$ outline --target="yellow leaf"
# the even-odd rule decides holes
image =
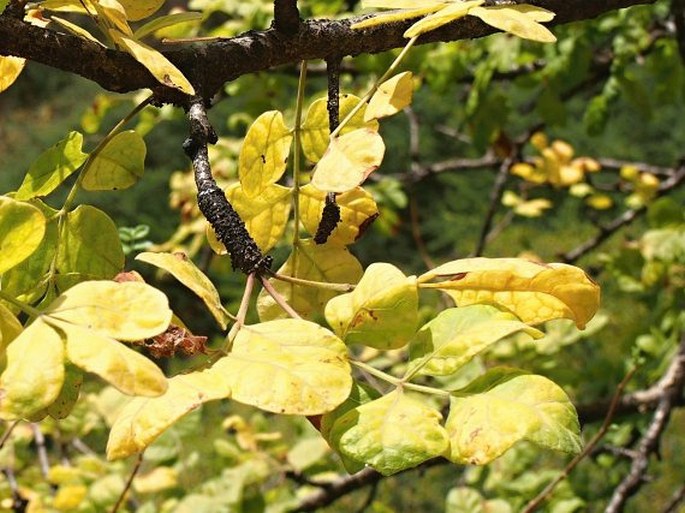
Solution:
[[[98,0],[92,3],[97,15],[98,24],[105,22],[109,28],[114,29],[128,36],[132,36],[132,31],[127,21],[126,11],[119,1],[115,0]]]
[[[254,198],[249,198],[241,184],[236,183],[225,190],[227,198],[244,222],[249,233],[262,251],[267,252],[280,240],[285,230],[289,216],[291,204],[291,189],[278,185],[268,185]]]
[[[523,200],[517,194],[509,190],[507,190],[503,193],[501,201],[502,205],[509,207],[514,207],[521,204]]]
[[[410,72],[403,72],[398,74],[381,84],[370,100],[365,112],[364,121],[390,116],[400,111],[407,106],[411,104],[413,93],[413,74]]]
[[[518,204],[514,208],[514,213],[526,217],[537,217],[541,216],[543,212],[553,206],[549,200],[545,199],[534,199],[532,200],[524,201]]]
[[[521,4],[514,6],[510,6],[519,12],[524,14],[529,18],[537,22],[547,22],[551,21],[555,17],[555,13],[544,8],[527,4]]]
[[[256,325],[243,327],[236,336],[231,353],[227,357],[226,377],[234,400],[276,413],[304,415],[316,415],[331,411],[345,400],[349,394],[352,384],[351,369],[347,359],[347,348],[341,340],[328,330],[312,322],[296,319],[285,319],[265,322]]]
[[[484,22],[496,28],[522,38],[547,43],[556,42],[556,37],[545,27],[539,24],[536,20],[547,21],[548,14],[545,19],[540,19],[542,15],[537,11],[523,10],[518,6],[515,5],[511,6],[474,7],[467,14],[480,18]]]
[[[7,307],[0,303],[0,372],[5,369],[6,361],[6,349],[8,344],[21,334],[23,327],[17,318]]]
[[[76,511],[79,505],[83,502],[87,495],[88,489],[86,486],[79,484],[74,484],[72,485],[65,485],[60,487],[53,500],[52,506],[59,511]]]
[[[0,196],[0,274],[4,273],[29,257],[40,245],[46,231],[46,219],[42,212],[36,207],[26,202],[20,201],[4,196]]]
[[[385,145],[381,136],[373,130],[362,128],[340,136],[331,141],[328,148],[314,170],[311,183],[321,191],[342,193],[353,189],[362,183],[381,163],[385,150]]]
[[[279,180],[285,171],[292,140],[292,135],[290,130],[285,124],[282,113],[278,111],[269,111],[260,115],[249,128],[239,154],[238,173],[245,194],[248,198],[253,198],[262,193],[265,188]]]
[[[150,472],[136,476],[133,482],[133,487],[136,492],[143,494],[156,494],[177,486],[178,484],[178,470],[172,467],[164,466],[153,468]]]
[[[386,24],[398,22],[426,15],[434,12],[441,8],[444,2],[436,2],[435,5],[430,5],[413,9],[409,9],[400,11],[394,11],[377,15],[351,25],[351,29],[356,30],[363,29]]]
[[[307,159],[315,163],[319,161],[328,147],[330,139],[330,132],[326,98],[321,98],[311,103],[302,126],[301,138],[303,151]],[[360,128],[367,128],[374,131],[378,131],[379,125],[377,121],[364,122],[365,104],[341,130],[341,135],[345,134]],[[359,102],[360,98],[353,95],[340,95],[339,100],[339,113],[340,119],[344,119],[347,115]]]
[[[54,319],[89,328],[105,336],[119,340],[134,341],[152,337],[164,331],[169,325],[172,315],[166,296],[160,291],[144,283],[138,282],[88,281],[76,285],[65,292],[54,301],[44,313]]]
[[[446,0],[362,0],[362,8],[375,8],[398,9],[408,9],[423,8],[421,7],[438,9],[447,4]]]
[[[92,191],[125,189],[133,185],[142,177],[144,170],[144,162],[146,154],[146,146],[142,137],[135,130],[128,130],[118,134],[110,140],[90,164],[87,171],[82,180],[82,187],[86,190]]]
[[[74,34],[97,44],[104,47],[102,43],[89,32],[83,28],[65,19],[52,15],[49,20],[56,22]]]
[[[139,62],[148,69],[159,82],[164,85],[175,88],[189,95],[194,95],[195,91],[193,87],[181,72],[167,59],[159,52],[141,42],[127,36],[115,30],[110,30],[110,35],[116,44],[134,57]]]
[[[599,210],[605,210],[611,208],[613,205],[613,201],[609,195],[598,193],[593,194],[585,200],[588,205],[592,208]]]
[[[201,406],[205,402],[229,397],[231,392],[226,379],[228,375],[226,367],[227,358],[223,357],[210,368],[202,371],[178,375],[168,379],[168,388],[164,394],[155,398],[135,397],[123,407],[112,426],[107,445],[107,459],[112,460],[122,458],[142,451],[178,419]]]
[[[361,278],[363,271],[360,263],[346,248],[335,245],[317,245],[310,239],[301,240],[297,248],[277,272],[282,275],[318,282],[355,284]],[[271,278],[271,284],[301,316],[307,319],[314,319],[321,316],[326,303],[340,292],[322,288],[299,285]],[[257,301],[258,314],[261,321],[271,320],[288,316],[266,291],[262,290]]]
[[[122,392],[129,395],[157,396],[165,392],[167,385],[166,378],[159,368],[146,357],[117,341],[102,335],[96,331],[66,322],[55,322],[56,326],[66,334],[66,350],[67,358],[75,365],[86,371],[96,374]]]
[[[9,88],[16,80],[24,68],[25,63],[25,59],[23,58],[12,56],[0,56],[0,93]]]
[[[7,346],[7,365],[0,378],[0,419],[9,420],[29,417],[51,404],[59,395],[64,379],[64,361],[65,357],[64,342],[58,333],[39,318]]]
[[[164,4],[165,0],[119,0],[119,3],[124,7],[127,17],[131,21],[138,21],[152,15]]]
[[[379,215],[377,206],[372,195],[361,187],[357,187],[349,191],[336,196],[336,202],[340,209],[341,220],[328,238],[327,244],[351,245],[363,234],[362,230],[372,220]],[[299,199],[300,213],[300,219],[305,228],[311,235],[315,235],[320,221],[325,202],[326,193],[309,184],[300,189]]]
[[[562,263],[543,264],[515,258],[490,259],[486,258],[470,258],[446,263],[420,276],[419,281],[421,287],[441,289],[448,293],[459,306],[484,303],[495,304],[508,309],[528,324],[537,324],[551,319],[566,318],[573,320],[578,328],[583,329],[599,308],[600,294],[599,286],[579,268]],[[426,283],[437,278],[443,280],[435,283]]]
[[[438,28],[446,24],[466,16],[472,8],[476,7],[484,3],[484,0],[474,0],[472,1],[460,1],[448,4],[438,11],[420,20],[412,25],[404,34],[404,38],[411,38],[420,35]]]
[[[159,253],[145,252],[137,255],[136,260],[148,263],[168,272],[202,299],[206,306],[223,329],[225,329],[230,318],[228,313],[223,306],[218,292],[209,278],[183,253]]]
[[[82,3],[92,8],[92,0],[87,0],[83,3],[79,0],[45,0],[39,3],[41,9],[63,12],[73,12],[83,14],[87,14],[87,10]]]
[[[418,320],[418,292],[415,276],[406,277],[398,268],[386,263],[374,263],[368,267],[354,291],[331,299],[326,306],[325,311],[326,320],[336,333],[348,344],[358,343],[381,349],[396,349],[405,346],[414,334]]]

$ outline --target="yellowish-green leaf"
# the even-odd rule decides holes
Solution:
[[[175,12],[170,14],[158,17],[144,24],[134,32],[135,39],[140,39],[159,30],[181,24],[202,20],[203,14],[199,12]]]
[[[64,419],[70,414],[79,397],[80,390],[83,380],[83,375],[82,371],[73,365],[67,364],[65,367],[65,378],[60,393],[53,403],[47,407],[47,411],[49,415],[55,419]]]
[[[536,338],[542,337],[543,333],[526,325],[511,314],[489,305],[474,305],[461,308],[452,308],[445,310],[421,328],[410,344],[410,362],[407,376],[417,373],[440,376],[453,374],[479,353],[499,340],[518,332],[523,332]]]
[[[408,8],[405,10],[394,11],[383,13],[353,24],[350,28],[354,30],[364,29],[386,24],[404,21],[410,19],[430,14],[440,9],[446,3],[442,2],[435,2],[423,7],[415,6],[418,8]]]
[[[301,138],[303,151],[307,159],[315,163],[320,160],[328,148],[330,139],[330,129],[326,98],[321,98],[311,103],[302,126]],[[341,130],[341,136],[360,128],[367,128],[374,131],[378,131],[379,126],[377,121],[364,122],[364,118],[366,106],[363,106]],[[339,111],[340,119],[344,119],[351,110],[359,103],[360,99],[353,95],[341,95],[339,99]]]
[[[39,196],[45,196],[54,190],[83,164],[88,155],[82,152],[83,135],[73,130],[63,139],[41,154],[31,165],[15,196],[19,200],[27,200]]]
[[[158,396],[166,391],[167,383],[165,376],[157,366],[149,359],[119,342],[101,334],[100,332],[67,322],[59,322],[55,324],[66,334],[66,354],[70,362],[83,370],[96,374],[122,392],[129,395],[152,396]]]
[[[337,137],[331,141],[328,148],[314,170],[311,182],[313,186],[323,191],[340,193],[349,191],[360,185],[381,163],[385,152],[385,145],[382,138],[377,132],[370,129],[362,128]]]
[[[437,10],[447,4],[448,2],[444,0],[362,0],[362,8],[403,9],[414,9],[424,7],[430,7]]]
[[[404,34],[404,37],[411,38],[436,29],[446,24],[459,19],[467,15],[472,8],[479,6],[484,3],[484,0],[473,0],[471,1],[459,1],[448,4],[438,11],[425,17],[412,25]]]
[[[83,177],[82,183],[83,189],[92,191],[125,189],[133,185],[142,177],[144,170],[144,162],[146,154],[146,146],[142,137],[135,130],[128,130],[118,134],[111,140],[107,144],[89,165],[87,171]]]
[[[368,267],[354,291],[331,299],[326,306],[325,311],[326,320],[338,336],[348,344],[362,344],[380,349],[397,349],[407,344],[415,332],[418,319],[418,297],[416,276],[407,277],[393,265],[385,263],[375,263]]]
[[[226,362],[228,358],[221,358],[210,368],[202,371],[174,376],[168,380],[168,388],[164,394],[155,398],[136,397],[126,404],[117,417],[111,429],[107,446],[107,458],[111,460],[123,458],[142,451],[178,419],[201,406],[205,402],[229,397],[231,392],[227,382]]]
[[[530,7],[528,6],[514,6],[473,7],[467,14],[480,18],[484,22],[496,28],[522,38],[536,41],[546,43],[556,42],[556,38],[552,32],[537,21],[549,21],[549,14],[543,14],[537,10],[521,9],[519,7]]]
[[[179,472],[176,468],[165,466],[156,466],[146,473],[141,475],[137,475],[133,483],[133,488],[137,493],[144,494],[157,494],[169,489],[176,488],[179,484],[178,476]]]
[[[64,362],[65,356],[64,343],[59,334],[42,320],[37,319],[7,346],[7,365],[0,378],[0,419],[9,420],[29,417],[47,407],[58,397],[64,381]]]
[[[510,258],[493,259],[481,258],[470,258],[446,263],[422,275],[419,279],[421,287],[441,289],[448,293],[459,306],[483,303],[495,304],[508,309],[526,323],[535,324],[558,318],[572,319],[581,330],[598,310],[600,299],[600,287],[579,268],[562,263],[543,264],[522,259]],[[435,283],[427,283],[435,279],[443,280]]]
[[[63,18],[54,15],[50,17],[50,20],[57,23],[66,29],[73,34],[88,40],[97,44],[104,47],[102,43],[85,29]]]
[[[316,282],[356,284],[364,273],[358,260],[345,248],[335,245],[317,245],[310,239],[300,240],[297,251],[292,253],[282,267],[278,270],[279,274]],[[322,288],[298,285],[271,278],[270,281],[273,286],[300,315],[307,319],[313,319],[321,317],[325,306],[328,301],[340,292]],[[260,321],[264,321],[288,317],[268,293],[261,291],[257,303]]]
[[[347,412],[334,423],[330,433],[331,440],[341,453],[354,460],[364,462],[386,476],[418,465],[427,460],[440,455],[446,451],[449,444],[446,430],[440,424],[442,417],[439,411],[423,402],[409,396],[398,389],[381,398],[357,407]]]
[[[0,302],[0,373],[4,370],[6,363],[6,351],[7,345],[15,339],[22,332],[23,328],[16,316],[6,307]]]
[[[109,216],[100,210],[89,205],[81,205],[74,210],[68,213],[57,252],[56,267],[65,282],[64,288],[76,282],[86,279],[95,279],[112,278],[123,269],[125,258],[119,237],[117,227]]]
[[[202,299],[209,310],[222,328],[225,329],[230,318],[229,314],[222,305],[219,294],[212,282],[184,253],[159,253],[145,252],[136,256],[136,260],[154,265],[168,272]]]
[[[402,72],[389,79],[381,84],[370,100],[365,112],[364,120],[367,121],[393,115],[400,111],[411,104],[413,93],[413,74],[410,72]]]
[[[33,205],[4,196],[0,196],[0,275],[28,258],[39,246],[44,236],[46,227],[46,219],[42,212]]]
[[[23,70],[25,63],[25,59],[23,58],[12,56],[0,56],[0,93],[9,88],[16,80]]]
[[[66,291],[55,300],[45,312],[53,319],[88,328],[104,336],[119,340],[136,341],[156,336],[167,328],[171,320],[172,315],[166,296],[160,291],[142,282],[89,281],[78,284]]]
[[[285,124],[282,113],[278,111],[269,111],[260,115],[249,128],[240,151],[238,166],[238,175],[244,191],[249,198],[253,198],[262,193],[265,188],[279,180],[285,171],[292,140],[292,135],[290,130]]]
[[[114,29],[128,36],[132,36],[132,30],[128,24],[126,12],[120,2],[116,0],[98,0],[91,3],[97,14],[97,21],[105,33],[109,29]]]
[[[148,69],[157,80],[164,85],[175,88],[189,95],[194,95],[195,91],[193,87],[183,74],[167,59],[161,53],[141,42],[126,36],[116,31],[112,30],[110,34],[116,44],[134,57],[139,62]]]
[[[236,183],[225,190],[228,199],[245,224],[248,231],[262,252],[266,253],[280,240],[285,230],[289,216],[291,204],[291,189],[278,185],[268,185],[262,189],[257,197],[249,198],[241,184]]]
[[[362,234],[361,230],[372,220],[379,215],[377,206],[372,195],[361,187],[357,187],[336,197],[336,202],[340,209],[341,220],[328,238],[327,243],[332,244],[350,245],[356,241]],[[325,203],[326,193],[309,184],[300,189],[299,199],[300,219],[305,228],[310,234],[315,235],[319,224]]]
[[[124,7],[127,17],[131,21],[138,21],[148,17],[157,12],[166,0],[119,0],[119,3]]]
[[[83,4],[80,0],[45,0],[40,3],[41,9],[62,12],[72,12],[84,14],[87,14],[87,11]],[[90,0],[85,4],[90,6]]]
[[[347,359],[347,349],[343,342],[331,332],[315,323],[298,319],[282,319],[243,327],[235,338],[231,353],[227,356],[226,377],[232,392],[232,399],[276,413],[303,415],[317,415],[333,410],[348,397],[352,383],[351,369]]]
[[[565,452],[576,453],[580,451],[579,425],[574,407],[562,389],[550,380],[541,376],[519,374],[515,373],[502,374],[495,369],[492,374],[499,374],[499,379],[479,378],[480,382],[490,382],[484,392],[462,397],[452,397],[446,426],[451,442],[447,457],[457,464],[486,464],[498,457],[520,440],[527,440],[543,447]],[[478,387],[468,386],[473,389]]]

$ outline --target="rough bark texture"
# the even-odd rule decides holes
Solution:
[[[364,53],[376,53],[404,46],[407,40],[402,35],[410,23],[395,23],[358,31],[351,31],[350,24],[362,18],[345,20],[309,20],[299,23],[296,31],[291,33],[274,28],[263,31],[251,31],[234,38],[178,45],[164,51],[164,55],[178,67],[191,82],[200,96],[208,98],[214,95],[225,83],[243,75],[307,59],[324,59],[335,56],[354,56]],[[0,55],[16,55],[79,75],[96,82],[107,90],[121,93],[144,88],[152,89],[158,101],[187,105],[189,99],[176,90],[162,85],[140,64],[123,52],[107,49],[79,37],[29,25],[5,12],[0,18]],[[555,25],[595,17],[603,13],[639,4],[649,4],[656,0],[531,0],[527,2],[556,12]],[[467,17],[427,34],[420,39],[419,44],[481,37],[497,31],[476,18]],[[289,27],[287,16],[281,20]]]

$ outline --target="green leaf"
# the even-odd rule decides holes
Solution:
[[[421,328],[410,344],[410,362],[407,375],[417,373],[439,376],[449,375],[454,373],[479,353],[502,338],[506,337],[520,331],[537,338],[542,337],[543,333],[526,325],[512,314],[492,306],[475,305],[459,308],[452,308],[445,310]]]
[[[63,385],[58,396],[52,404],[48,406],[47,411],[50,416],[55,419],[64,419],[71,413],[79,397],[80,390],[83,380],[83,372],[75,366],[67,364],[65,367],[65,376]]]
[[[328,148],[315,167],[312,177],[311,184],[322,191],[342,193],[353,189],[365,181],[368,176],[381,164],[385,150],[385,145],[381,136],[376,131],[366,128],[362,128],[337,137],[330,141]]]
[[[59,245],[56,260],[56,267],[66,280],[81,281],[88,279],[112,278],[123,269],[125,258],[116,226],[110,217],[100,210],[89,205],[81,205],[67,215]]]
[[[142,177],[144,170],[144,163],[146,152],[146,145],[141,136],[135,130],[129,130],[120,133],[110,140],[98,155],[92,160],[82,180],[82,187],[86,190],[93,191],[125,189],[133,185]]]
[[[262,189],[257,197],[251,198],[247,195],[240,184],[234,184],[225,191],[227,198],[246,225],[247,230],[263,253],[268,252],[282,237],[288,221],[291,204],[291,188],[275,185],[268,185]]]
[[[327,108],[327,98],[320,98],[313,102],[309,108],[302,126],[301,137],[303,151],[307,159],[315,163],[321,159],[329,146],[330,136],[329,120]],[[364,122],[364,118],[366,106],[363,106],[341,130],[341,136],[360,128],[366,128],[377,132],[379,127],[377,121]],[[340,119],[344,119],[351,110],[359,103],[360,99],[353,95],[341,95],[339,99],[339,113]]]
[[[511,506],[505,501],[501,499],[486,500],[475,489],[466,487],[457,487],[452,489],[447,493],[445,513],[513,513]]]
[[[151,264],[168,272],[202,299],[208,309],[223,329],[225,329],[230,318],[229,314],[222,305],[219,294],[212,282],[184,253],[160,253],[144,252],[136,256],[136,260]]]
[[[238,175],[246,197],[253,198],[259,195],[270,185],[279,180],[285,171],[293,135],[290,130],[285,124],[282,113],[278,111],[269,111],[260,115],[249,128],[240,151],[238,166]]]
[[[348,397],[352,382],[350,366],[347,359],[347,348],[333,333],[312,322],[295,319],[285,319],[265,322],[256,325],[243,327],[235,338],[232,350],[227,359],[227,379],[232,391],[232,397],[237,401],[280,414],[315,415],[331,411]]]
[[[594,315],[599,307],[600,295],[599,286],[583,271],[576,267],[561,263],[543,264],[523,259],[509,258],[488,259],[480,257],[451,261],[423,274],[419,279],[420,286],[426,288],[437,288],[448,293],[460,307],[480,303],[489,303],[508,309],[526,323],[535,324],[558,318],[568,318],[573,320],[581,330]],[[427,283],[435,279],[444,280],[434,283]]]
[[[206,402],[229,397],[231,392],[227,379],[226,365],[229,360],[225,357],[218,360],[211,368],[201,371],[178,375],[169,379],[166,392],[162,395],[154,398],[136,397],[126,404],[117,417],[111,429],[107,446],[107,456],[109,460],[123,458],[141,451],[147,447],[173,423],[188,413],[196,409]]]
[[[158,17],[146,23],[136,30],[135,30],[134,35],[136,39],[141,39],[159,30],[179,24],[202,20],[203,14],[199,12],[177,12]]]
[[[278,271],[278,274],[318,282],[355,284],[361,278],[363,271],[360,263],[346,248],[334,245],[317,245],[310,239],[301,240],[297,248]],[[303,318],[311,320],[322,315],[326,304],[330,299],[336,296],[339,292],[322,288],[299,285],[271,278],[270,283]],[[264,321],[289,317],[266,291],[262,290],[259,295],[257,305],[260,320]]]
[[[375,263],[368,267],[354,291],[332,299],[327,304],[325,310],[326,319],[337,335],[348,344],[358,343],[381,349],[395,349],[405,346],[414,334],[418,320],[418,297],[416,277],[406,277],[398,268],[386,263]]]
[[[0,378],[0,418],[10,420],[30,417],[50,405],[60,394],[65,377],[64,364],[65,354],[64,343],[60,335],[42,320],[38,319],[9,344],[7,351],[7,365]]]
[[[442,454],[447,450],[449,444],[446,431],[440,424],[442,417],[439,411],[397,389],[383,397],[354,408],[339,418],[334,424],[330,433],[331,440],[341,453],[357,461],[361,461],[371,466],[383,475],[390,475],[418,465],[427,460]]]
[[[0,274],[4,273],[29,257],[40,245],[45,233],[46,221],[45,217],[39,209],[28,203],[20,201],[4,196],[0,196]]]
[[[40,196],[45,196],[52,192],[82,165],[89,155],[82,152],[83,134],[72,130],[66,137],[42,153],[31,165],[15,196],[19,200],[25,200]]]
[[[479,378],[478,383],[460,391],[461,396],[482,387],[485,391],[462,397],[452,397],[446,426],[451,442],[448,458],[457,464],[486,464],[498,457],[520,440],[527,440],[543,447],[565,452],[578,453],[581,449],[578,420],[574,407],[562,389],[546,377],[531,375],[521,375],[519,371],[508,371],[494,370],[489,377]]]
[[[58,297],[44,313],[53,319],[88,328],[104,336],[119,340],[136,341],[156,336],[167,328],[171,320],[172,314],[165,295],[151,286],[141,282],[88,281],[74,286]]]

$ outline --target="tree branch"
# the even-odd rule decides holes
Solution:
[[[290,36],[274,28],[260,32],[251,31],[234,38],[176,46],[162,53],[183,72],[203,98],[210,98],[227,82],[240,76],[303,60],[377,53],[404,46],[406,42],[403,33],[411,22],[394,23],[353,32],[349,25],[363,18],[354,18],[346,20],[308,20],[299,24],[299,30]],[[126,53],[109,49],[71,34],[66,34],[40,28],[4,14],[0,18],[0,55],[16,55],[82,76],[99,84],[106,90],[122,93],[145,88],[151,89],[159,102],[187,104],[189,99],[177,90],[160,84],[145,68]],[[656,0],[609,0],[601,2],[594,0],[531,0],[527,2],[556,12],[555,25],[595,17],[603,13],[639,4],[650,4]],[[419,44],[477,38],[491,34],[497,31],[474,17],[469,16],[420,37]]]
[[[297,0],[274,0],[274,26],[276,30],[285,34],[292,35],[298,31],[300,24],[300,18],[299,11],[297,7]]]

